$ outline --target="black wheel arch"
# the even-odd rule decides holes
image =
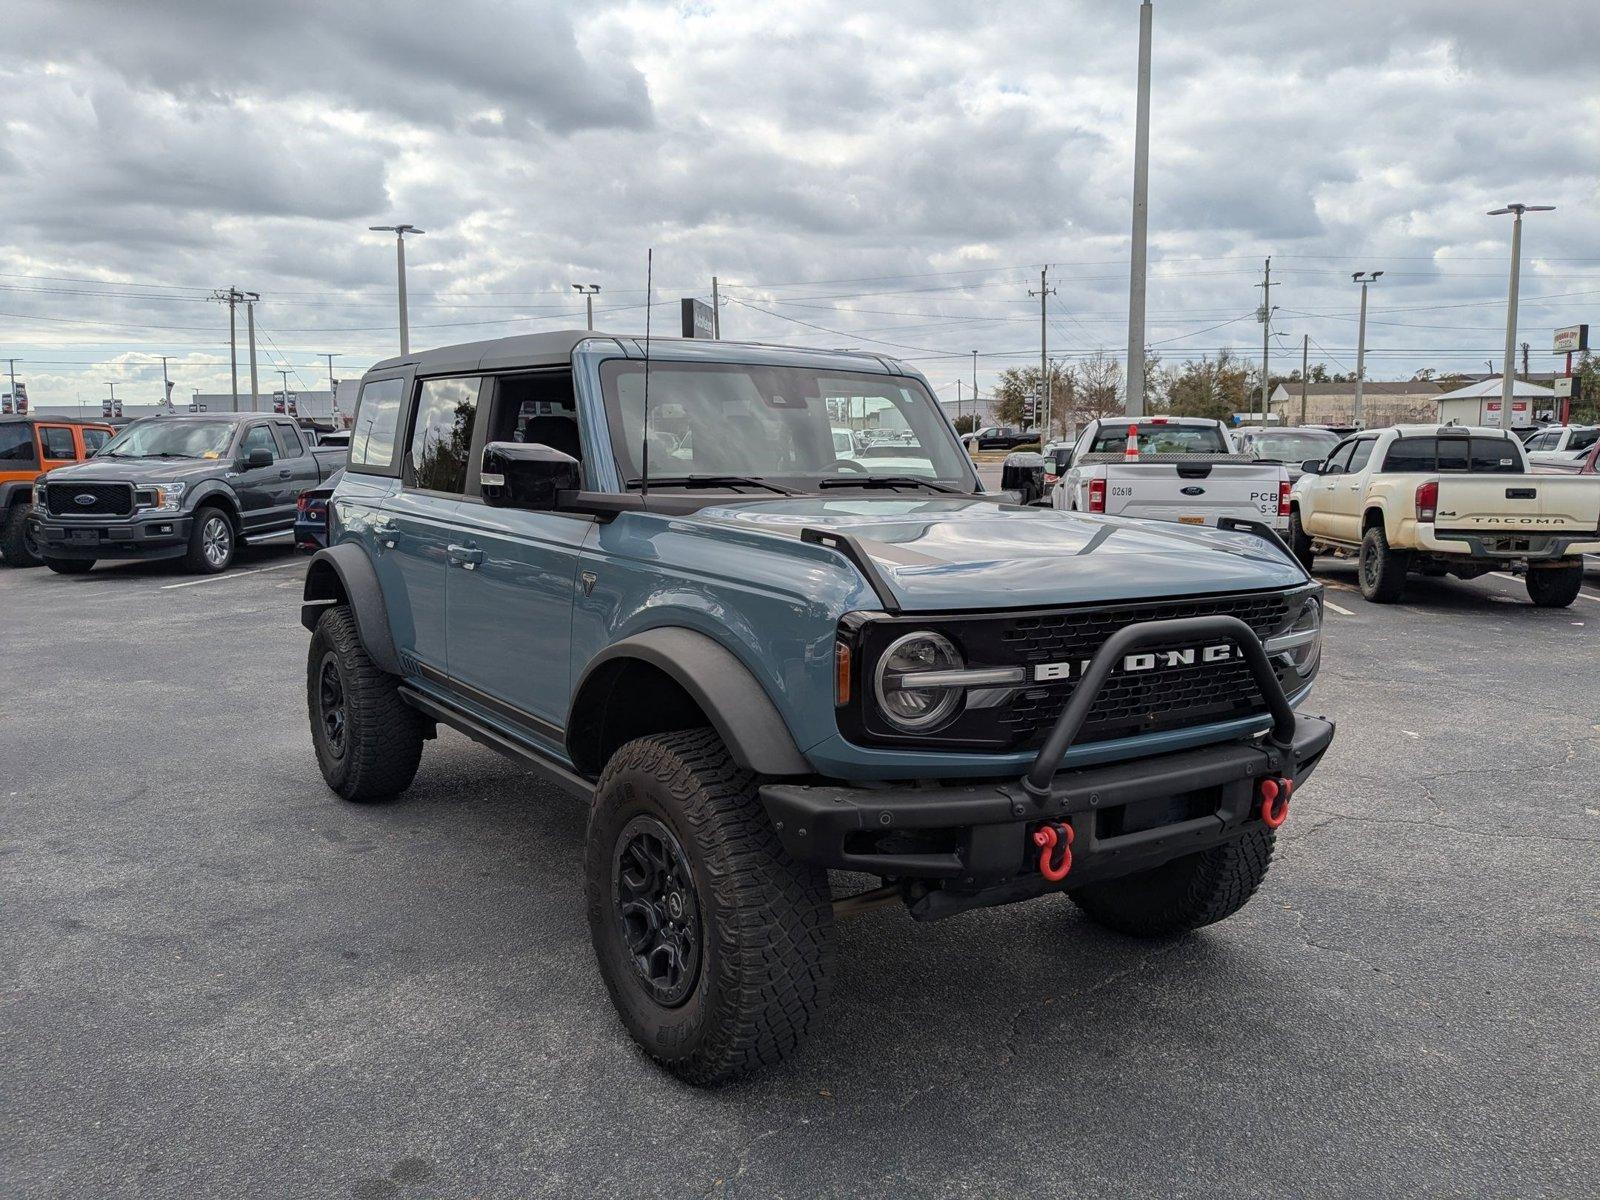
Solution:
[[[243,533],[242,512],[237,496],[225,485],[213,479],[200,483],[198,493],[190,502],[188,515],[192,517],[197,514],[199,509],[206,506],[221,508],[228,517],[236,537]]]
[[[313,631],[329,603],[347,605],[353,614],[361,644],[374,663],[389,674],[402,675],[402,668],[390,630],[381,588],[370,558],[360,546],[347,542],[323,549],[312,556],[307,568],[300,619],[306,629]]]
[[[777,708],[760,682],[736,655],[709,636],[685,627],[664,627],[645,631],[611,644],[588,664],[577,686],[567,724],[567,750],[575,766],[585,775],[598,776],[611,752],[634,738],[708,724],[715,729],[739,767],[765,776],[799,776],[813,773]],[[611,702],[620,693],[628,698],[627,708]]]

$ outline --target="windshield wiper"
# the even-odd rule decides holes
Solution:
[[[967,494],[966,490],[924,477],[907,475],[863,475],[828,476],[817,481],[817,488],[857,487],[866,488],[897,488],[907,486],[919,486],[946,493]]]
[[[755,477],[732,475],[688,475],[652,478],[648,481],[650,488],[728,487],[747,486],[760,488],[782,495],[800,495],[796,490]],[[639,478],[627,480],[626,487],[630,489],[641,488],[645,481]]]

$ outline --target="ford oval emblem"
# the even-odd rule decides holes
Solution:
[[[84,493],[73,496],[74,503],[80,506],[91,506],[95,504],[97,500],[96,495]]]
[[[1196,486],[1188,486],[1181,489],[1182,494],[1188,496],[1196,496],[1203,495],[1205,491],[1204,487]]]

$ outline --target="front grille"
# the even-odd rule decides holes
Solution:
[[[1306,589],[1296,591],[1141,603],[1043,613],[1009,614],[942,621],[902,621],[875,623],[864,630],[864,661],[873,664],[890,640],[911,628],[935,628],[955,640],[969,666],[1026,666],[1048,663],[1071,663],[1074,677],[1114,631],[1139,622],[1225,614],[1241,619],[1263,640],[1283,630],[1298,612]],[[1244,660],[1232,659],[1218,663],[1169,666],[1138,672],[1114,671],[1103,687],[1078,740],[1099,741],[1203,725],[1266,711],[1265,701]],[[845,722],[868,741],[927,745],[932,742],[1009,750],[1038,749],[1078,685],[1074,680],[1017,685],[987,707],[969,695],[968,704],[951,722],[933,734],[915,738],[897,734],[869,713]],[[1304,683],[1289,664],[1273,662],[1281,684],[1291,692]],[[1192,648],[1193,639],[1141,647],[1140,653]]]
[[[132,485],[124,483],[64,483],[46,482],[47,507],[52,515],[65,516],[130,516],[134,510]],[[80,497],[91,497],[89,503],[79,503]]]

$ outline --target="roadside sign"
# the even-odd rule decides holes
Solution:
[[[13,412],[13,403],[11,393],[5,393],[0,398],[0,415],[11,415]]]
[[[1583,352],[1589,348],[1588,335],[1589,328],[1586,323],[1557,329],[1554,334],[1553,349],[1555,353]]]
[[[112,404],[111,399],[107,398],[102,400],[102,416],[109,419],[112,415]]]
[[[681,299],[682,333],[683,338],[710,339],[714,337],[713,309],[703,301],[693,298]]]
[[[16,384],[15,401],[15,410],[18,415],[27,415],[29,406],[29,402],[25,383],[20,381]]]
[[[1580,400],[1584,398],[1583,393],[1581,376],[1557,376],[1553,382],[1553,388],[1556,398],[1563,399]]]

